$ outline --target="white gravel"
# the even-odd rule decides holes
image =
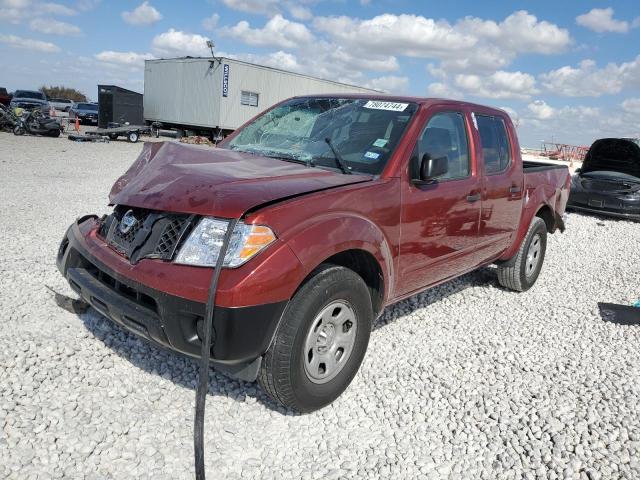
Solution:
[[[622,326],[601,321],[595,302],[606,301],[629,304],[640,297],[640,224],[571,214],[565,234],[550,236],[547,259],[537,285],[521,295],[498,288],[494,271],[486,268],[388,308],[378,323],[362,367],[348,391],[332,405],[314,414],[297,416],[279,409],[254,385],[212,374],[206,420],[206,461],[211,478],[347,478],[592,479],[640,479],[640,326]],[[79,144],[63,139],[23,137],[0,133],[0,246],[0,478],[153,478],[157,479],[193,478],[192,427],[196,362],[156,349],[117,327],[93,310],[78,316],[57,307],[46,285],[66,294],[71,293],[53,264],[57,247],[68,225],[80,214],[107,212],[106,201],[112,183],[134,159],[142,146],[123,143]]]

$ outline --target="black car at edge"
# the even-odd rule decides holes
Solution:
[[[595,141],[587,153],[582,166],[572,178],[571,190],[567,208],[582,211],[640,221],[640,146],[638,140],[615,138],[603,138]]]

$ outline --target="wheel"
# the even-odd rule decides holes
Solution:
[[[56,138],[60,136],[61,132],[59,129],[55,129],[57,130],[52,130],[47,133],[48,136]]]
[[[544,260],[546,250],[547,236],[547,231],[545,222],[540,217],[534,217],[530,225],[526,235],[518,251],[514,257],[502,264],[498,265],[498,279],[500,284],[509,289],[522,292],[527,290],[533,286],[537,279],[541,270]]]
[[[128,141],[132,143],[136,143],[137,142],[139,138],[139,134],[136,132],[130,132],[127,137]]]
[[[26,131],[23,127],[19,126],[15,126],[13,130],[14,135],[18,135],[19,136],[23,135],[27,132]]]
[[[330,404],[346,389],[355,375],[364,357],[370,336],[373,314],[371,299],[366,285],[362,278],[353,271],[343,267],[328,264],[320,267],[293,297],[286,309],[271,346],[264,357],[258,379],[261,387],[272,399],[286,407],[299,412],[310,412]]]
[[[115,140],[113,141],[117,140],[118,136],[118,134],[112,133],[108,135],[110,139],[111,140]]]

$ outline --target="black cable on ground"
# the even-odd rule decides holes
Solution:
[[[233,231],[238,221],[236,218],[229,222],[219,253],[208,294],[203,329],[203,338],[201,350],[201,355],[199,367],[199,380],[196,395],[196,399],[194,425],[194,451],[196,478],[198,480],[205,480],[204,451],[204,417],[206,401],[206,397],[208,390],[209,368],[210,353],[212,346],[212,334],[215,304],[215,300],[220,273],[222,269],[224,260]]]

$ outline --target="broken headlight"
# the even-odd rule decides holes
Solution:
[[[175,259],[176,263],[191,265],[212,267],[216,264],[226,231],[229,224],[227,221],[205,216],[199,222],[180,249]],[[223,266],[228,267],[239,267],[273,242],[276,238],[271,229],[265,226],[246,224],[239,222],[234,229],[224,261]]]

